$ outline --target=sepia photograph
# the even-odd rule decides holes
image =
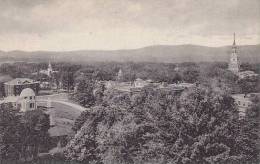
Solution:
[[[0,0],[0,164],[260,164],[260,0],[93,0]]]

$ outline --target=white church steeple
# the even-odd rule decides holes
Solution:
[[[50,78],[53,72],[50,60],[49,63],[47,71],[47,74]]]
[[[235,33],[234,34],[234,39],[232,47],[232,51],[231,55],[228,69],[232,72],[237,75],[239,74],[240,66],[240,62],[238,57],[237,50],[236,42]]]

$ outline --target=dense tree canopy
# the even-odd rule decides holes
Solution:
[[[19,113],[18,110],[13,108],[11,104],[0,104],[0,160],[25,160],[28,158],[33,158],[37,157],[38,153],[39,153],[40,149],[46,147],[49,140],[49,136],[48,131],[49,127],[49,117],[40,110],[31,111],[24,113]]]
[[[260,78],[258,77],[247,77],[249,78],[245,78],[238,81],[238,83],[241,89],[242,93],[246,94],[251,93],[256,93],[260,91]]]
[[[48,146],[49,138],[50,140],[48,131],[50,127],[50,124],[49,115],[45,114],[42,110],[35,110],[33,111],[28,111],[22,115],[21,121],[22,123],[22,129],[21,134],[22,139],[21,144],[23,145],[22,150],[24,156],[28,156],[28,154],[32,155],[35,159],[40,151],[40,148],[47,148]]]
[[[18,160],[19,158],[20,151],[21,147],[20,143],[22,139],[21,133],[20,116],[18,115],[18,111],[13,108],[11,104],[0,104],[0,159],[9,159]]]
[[[232,98],[223,91],[211,87],[199,86],[184,92],[181,96],[175,93],[160,91],[148,88],[137,94],[130,96],[130,104],[128,108],[124,108],[124,104],[120,103],[117,105],[113,103],[106,106],[97,106],[88,111],[83,112],[76,122],[75,128],[78,132],[67,146],[66,151],[66,156],[68,159],[89,162],[98,161],[104,163],[192,163],[236,163],[255,160],[258,152],[253,138],[248,134],[252,134],[253,128],[246,130],[249,125],[243,120],[244,131],[241,128],[242,120],[238,119],[238,111]],[[116,94],[117,102],[126,100],[125,96]]]
[[[71,99],[83,106],[88,107],[94,105],[95,101],[94,92],[94,88],[95,84],[93,80],[89,79],[84,79],[79,82],[78,82],[75,93],[71,94]]]
[[[183,164],[196,163],[244,163],[255,160],[259,152],[257,148],[259,121],[259,100],[254,98],[252,107],[248,109],[245,118],[239,119],[238,110],[230,94],[238,93],[259,92],[260,88],[259,78],[239,80],[237,76],[227,70],[227,63],[181,63],[177,64],[165,63],[112,63],[96,63],[81,65],[77,65],[65,63],[53,63],[53,68],[59,72],[53,75],[54,81],[64,89],[75,92],[70,94],[73,101],[91,109],[83,112],[75,122],[73,128],[76,134],[66,147],[65,155],[68,160],[74,160],[92,163],[165,163],[179,163]],[[27,112],[22,115],[8,104],[0,105],[0,159],[24,159],[31,155],[36,158],[38,152],[48,140],[49,118],[42,110]],[[195,83],[196,87],[185,90],[183,93],[150,87],[145,87],[141,91],[132,93],[116,90],[105,90],[104,81],[116,80],[119,69],[122,70],[122,77],[119,81],[132,82],[137,78],[170,84],[182,82]],[[39,74],[32,74],[40,70],[48,68],[46,63],[14,63],[0,65],[0,73],[14,77],[28,77],[38,80],[46,78]],[[243,64],[241,69],[254,71],[260,73],[259,64]],[[0,92],[3,92],[3,88],[0,83]]]

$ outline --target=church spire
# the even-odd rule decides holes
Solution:
[[[235,32],[234,34],[234,39],[232,49],[231,58],[230,56],[229,69],[230,71],[237,75],[239,74],[240,64],[237,52],[237,48],[236,43]]]
[[[235,36],[236,37],[234,32],[234,37],[233,46],[236,46],[236,41],[235,38],[236,40]]]
[[[234,32],[233,38],[234,40],[233,39],[233,44],[232,49],[233,53],[237,53],[236,39],[236,36]]]
[[[47,74],[50,78],[53,72],[50,60],[49,63],[47,71]]]

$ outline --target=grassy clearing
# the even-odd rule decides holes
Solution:
[[[49,131],[51,136],[56,136],[70,134],[72,133],[72,127],[76,118],[80,115],[81,111],[77,110],[78,109],[73,109],[73,107],[56,102],[52,102],[54,103],[51,103],[52,108],[49,109],[48,112],[51,115],[55,125],[52,127],[51,127]],[[42,103],[38,103],[38,105],[45,106],[46,106],[46,103],[40,102]]]

